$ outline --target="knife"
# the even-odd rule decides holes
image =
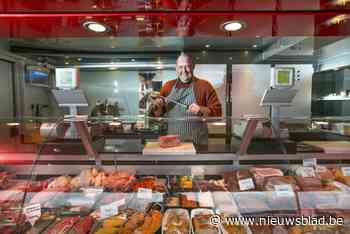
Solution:
[[[184,104],[179,102],[167,97],[161,96],[160,97],[165,99],[166,100],[170,102],[172,102],[183,107],[187,109],[189,108],[189,105]]]

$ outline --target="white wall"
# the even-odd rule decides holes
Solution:
[[[255,64],[247,65],[244,64],[240,65],[232,65],[232,96],[233,112],[232,116],[235,118],[239,118],[247,114],[262,114],[267,116],[268,112],[267,108],[259,106],[260,101],[264,93],[265,89],[269,88],[270,84],[270,73],[271,75],[270,65],[253,65]],[[300,71],[300,80],[296,82],[295,87],[298,91],[296,98],[295,98],[291,107],[281,107],[281,117],[286,118],[310,118],[311,114],[311,87],[313,70],[312,65],[282,65],[286,67],[295,67],[296,71]]]

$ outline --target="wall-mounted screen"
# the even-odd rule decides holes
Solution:
[[[50,70],[47,68],[39,66],[28,66],[26,67],[26,71],[25,78],[26,82],[33,86],[48,87],[49,87],[50,83],[49,78],[50,80]]]

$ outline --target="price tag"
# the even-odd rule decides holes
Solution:
[[[82,188],[84,195],[88,197],[96,197],[102,194],[103,192],[103,188]]]
[[[154,193],[153,196],[152,201],[155,202],[159,202],[159,203],[163,202],[163,194],[158,192],[156,193]]]
[[[253,178],[249,178],[241,180],[238,181],[240,189],[241,190],[243,191],[246,190],[254,189],[255,187],[254,183],[252,179]]]
[[[118,214],[119,202],[120,201],[117,201],[110,204],[101,206],[100,207],[101,218],[104,219],[115,215]]]
[[[280,185],[275,185],[274,187],[275,191],[286,191],[293,192],[293,189],[291,185],[287,184],[282,184]]]
[[[152,200],[152,191],[153,190],[144,188],[140,188],[138,189],[137,198],[147,200]]]
[[[304,167],[303,169],[302,176],[305,177],[315,177],[315,172],[314,168],[310,167]]]
[[[191,173],[192,177],[204,177],[205,172],[203,167],[199,166],[192,166],[191,169]]]
[[[294,192],[292,191],[275,191],[275,195],[278,197],[292,197],[294,196]]]
[[[37,220],[41,217],[41,205],[39,204],[33,204],[25,207],[24,208],[23,212],[26,217],[27,221],[29,221],[32,226],[34,225]]]
[[[342,172],[343,176],[350,176],[350,167],[342,167],[341,170],[342,168]]]
[[[316,167],[317,165],[317,159],[315,158],[311,158],[309,159],[304,159],[303,162],[303,166],[306,167]]]

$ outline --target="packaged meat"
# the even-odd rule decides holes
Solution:
[[[285,185],[290,185],[294,192],[295,191],[300,191],[300,189],[295,179],[291,176],[278,176],[276,177],[270,177],[266,178],[263,188],[267,191],[273,191],[277,190],[276,187],[276,186]]]
[[[114,192],[126,192],[129,188],[129,187],[135,179],[134,175],[124,171],[115,171],[108,173],[106,177],[102,182],[103,186],[110,190],[111,190]]]
[[[195,183],[196,191],[200,191],[204,192],[211,191],[211,192],[218,191],[227,191],[224,180],[195,180]]]
[[[335,177],[331,171],[332,170],[330,170],[326,167],[325,166],[321,166],[317,165],[315,170],[316,174],[316,177],[320,179],[321,181],[326,182],[330,182],[334,181]]]
[[[81,217],[80,220],[73,225],[67,234],[86,234],[90,233],[90,231],[94,222],[93,218],[90,216],[84,216],[86,217]]]
[[[170,196],[166,198],[165,201],[165,205],[168,207],[176,207],[180,206],[180,199],[178,197],[174,196]]]
[[[99,228],[93,233],[96,234],[108,234],[106,233],[113,234],[118,234],[119,232],[122,228],[125,223],[126,223],[127,219],[126,213],[123,213],[116,216],[113,216],[104,220],[103,221]]]
[[[143,188],[150,189],[154,192],[166,192],[167,188],[166,190],[165,180],[158,179],[154,177],[145,177],[134,181],[132,185],[132,191],[137,192],[139,188]]]
[[[223,176],[226,187],[228,191],[235,192],[240,191],[242,190],[240,181],[243,182],[247,182],[251,185],[250,186],[243,188],[243,190],[255,190],[255,185],[253,181],[253,186],[251,182],[253,179],[253,177],[251,173],[247,170],[237,170],[239,171],[229,172],[225,172]]]
[[[186,208],[194,208],[198,207],[197,199],[196,198],[196,194],[194,193],[182,193],[184,194],[180,194],[180,201],[181,207]]]
[[[98,170],[95,168],[89,168],[91,169],[82,170],[80,174],[72,179],[71,184],[72,188],[77,189],[83,187],[87,187],[91,186],[96,187],[102,187],[107,176],[105,172],[100,170]]]
[[[144,222],[141,226],[136,229],[134,233],[137,234],[151,234],[155,233],[160,229],[161,225],[162,215],[160,211],[156,210],[151,210],[147,215],[145,218]]]
[[[217,214],[220,215],[222,222],[219,227],[220,227],[221,233],[226,234],[251,234],[251,232],[248,226],[246,225],[241,224],[237,223],[233,223],[233,217],[238,217],[236,218],[243,217],[240,215],[235,213],[219,211],[217,209]],[[230,217],[231,221],[227,222],[225,221],[229,219]]]
[[[74,216],[70,217],[65,217],[61,219],[56,221],[54,224],[47,228],[44,232],[44,234],[65,234],[72,229],[73,226],[79,222],[81,218],[78,216]]]
[[[0,174],[0,189],[7,189],[9,184],[10,184],[9,182],[10,178],[14,177],[12,176],[15,176],[10,173],[5,171],[1,171]]]
[[[336,180],[345,184],[349,186],[350,186],[350,174],[348,168],[350,167],[334,167],[336,168],[332,168],[331,170],[334,175]]]
[[[181,143],[181,141],[180,136],[176,135],[165,135],[167,136],[162,136],[158,138],[159,143],[160,147],[165,148],[175,147],[180,145]]]
[[[71,177],[69,176],[61,176],[54,179],[48,184],[47,189],[50,191],[61,190],[60,188],[70,188]]]
[[[322,184],[321,180],[317,178],[313,177],[305,177],[297,176],[295,178],[297,182],[302,191],[317,191],[321,190],[323,185]]]
[[[191,233],[190,217],[187,210],[183,209],[169,209],[165,212],[164,217],[162,223],[162,234],[187,234]]]
[[[143,224],[145,220],[146,214],[142,212],[136,212],[127,217],[127,221],[126,222],[119,232],[120,233],[126,234],[127,233],[132,233],[139,227]]]
[[[193,209],[191,212],[191,216],[193,231],[194,234],[219,234],[220,232],[217,226],[215,226],[210,223],[210,219],[214,214],[213,210],[207,209]]]
[[[262,167],[253,167],[249,169],[250,172],[253,176],[257,187],[260,188],[263,186],[265,178],[271,177],[282,176],[283,176],[283,172],[279,169],[274,168]]]

